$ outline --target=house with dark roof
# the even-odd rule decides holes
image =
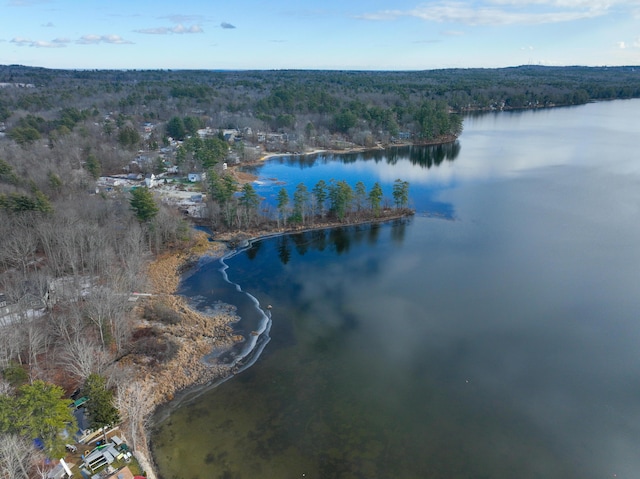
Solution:
[[[49,303],[49,293],[47,287],[41,287],[35,283],[25,282],[20,290],[16,291],[12,291],[12,294],[0,293],[0,326],[8,325],[16,321],[22,317],[34,317],[42,313],[42,311],[48,307]]]

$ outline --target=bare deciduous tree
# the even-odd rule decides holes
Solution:
[[[3,479],[30,479],[29,472],[33,464],[36,452],[31,442],[25,438],[14,434],[0,434],[0,477]]]
[[[49,316],[49,323],[50,333],[57,341],[63,347],[82,335],[87,325],[83,317],[82,305],[76,300],[70,300],[66,297],[66,304],[57,307],[52,310]]]
[[[5,368],[14,360],[19,357],[21,351],[22,343],[21,333],[17,329],[7,325],[3,325],[2,320],[6,318],[0,318],[0,367]]]
[[[121,259],[119,269],[122,275],[123,283],[122,287],[131,291],[136,291],[142,289],[146,286],[146,276],[140,273],[144,270],[144,266],[149,257],[149,253],[143,231],[138,222],[133,222],[126,230],[124,237],[121,241],[114,240],[116,248],[122,248],[116,251],[116,255]]]
[[[21,222],[13,219],[10,230],[3,239],[2,243],[2,250],[3,262],[8,266],[21,266],[23,274],[26,276],[28,267],[33,260],[38,244],[34,230]]]
[[[38,367],[38,356],[46,351],[47,338],[45,322],[39,317],[27,317],[23,316],[23,320],[19,325],[19,327],[22,331],[22,336],[25,340],[26,354],[30,368],[33,370]]]
[[[42,314],[45,306],[46,277],[38,273],[34,273],[25,278],[20,275],[3,275],[0,279],[0,284],[4,291],[5,297],[9,306],[9,312],[0,318],[0,327],[3,327],[2,339],[0,343],[3,347],[0,353],[0,361],[12,360],[17,357],[20,362],[26,361],[30,366],[37,366],[38,355],[45,352],[48,340],[46,327]]]
[[[151,388],[147,383],[139,382],[132,382],[126,383],[122,382],[118,384],[115,404],[118,409],[123,420],[123,425],[127,430],[133,450],[136,450],[138,444],[142,441],[143,445],[146,443],[145,430],[150,415],[153,409],[153,405],[150,399],[152,396]]]
[[[89,320],[97,327],[102,346],[106,348],[107,342],[105,337],[107,334],[112,335],[115,331],[117,323],[126,319],[126,308],[128,297],[125,293],[116,292],[106,287],[95,287],[87,298],[85,304],[85,311]],[[112,336],[111,339],[118,339]]]
[[[102,348],[85,337],[77,337],[64,347],[64,351],[61,355],[61,362],[66,371],[83,382],[91,373],[102,374],[105,367],[111,359],[111,355]]]

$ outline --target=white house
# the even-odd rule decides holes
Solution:
[[[156,176],[152,173],[145,175],[145,185],[147,188],[151,188],[156,186],[158,181]]]
[[[202,139],[213,136],[214,134],[213,130],[209,127],[207,127],[203,129],[198,129],[196,133]]]

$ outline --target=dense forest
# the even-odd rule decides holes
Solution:
[[[603,68],[526,66],[500,69],[461,69],[403,72],[325,71],[105,71],[53,70],[12,65],[0,67],[0,372],[0,478],[33,477],[42,466],[42,455],[57,456],[64,450],[63,428],[71,421],[64,406],[73,390],[91,390],[94,398],[104,393],[112,404],[129,405],[129,410],[113,411],[107,423],[98,421],[105,409],[91,412],[94,427],[130,417],[129,435],[141,434],[139,411],[150,412],[133,393],[141,388],[122,387],[122,378],[132,378],[139,367],[160,368],[177,354],[179,344],[163,335],[161,324],[180,321],[166,306],[158,302],[144,308],[132,308],[131,293],[147,289],[146,267],[155,256],[192,241],[192,231],[182,212],[143,186],[157,175],[167,175],[183,189],[186,175],[200,173],[195,186],[206,198],[202,220],[216,229],[245,229],[259,226],[260,201],[249,182],[239,182],[233,168],[272,152],[302,153],[317,149],[383,148],[395,144],[453,143],[462,131],[464,115],[477,111],[556,107],[596,101],[640,97],[640,69],[632,67]],[[268,215],[277,227],[313,223],[315,217],[333,216],[338,222],[360,214],[367,207],[376,217],[384,207],[406,208],[408,201],[408,183],[397,180],[393,198],[383,202],[379,185],[351,185],[329,178],[310,189],[299,184],[291,199],[283,189]],[[39,429],[43,411],[58,411],[55,422],[46,431]],[[116,182],[133,175],[134,186],[115,188]],[[45,450],[36,453],[30,440],[43,438]],[[137,327],[145,319],[144,335]]]
[[[277,71],[83,71],[51,70],[14,66],[0,67],[0,85],[28,85],[32,88],[4,88],[0,100],[0,117],[14,138],[19,143],[29,142],[40,137],[61,137],[79,121],[114,111],[121,122],[128,118],[167,121],[174,115],[194,115],[216,128],[245,128],[297,134],[300,143],[311,144],[330,141],[331,135],[340,134],[359,144],[388,140],[403,132],[416,140],[431,140],[442,135],[460,133],[461,123],[444,115],[441,111],[461,113],[475,110],[529,108],[581,104],[594,100],[640,97],[640,74],[634,67],[548,67],[528,66],[500,69],[457,69],[411,72]],[[120,131],[120,123],[117,131],[122,144],[132,145],[140,141],[132,131]]]

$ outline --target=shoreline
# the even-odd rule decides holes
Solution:
[[[329,154],[333,155],[357,153],[362,153],[370,151],[383,151],[395,148],[414,146],[434,146],[443,145],[455,142],[458,138],[458,135],[448,135],[436,139],[419,142],[407,141],[386,144],[378,143],[374,146],[355,146],[341,149],[335,148],[318,148],[307,151],[299,152],[268,152],[264,154],[259,158],[243,162],[243,165],[257,164],[275,158],[290,156],[310,156],[320,154]]]
[[[222,258],[237,249],[239,244],[249,243],[269,238],[290,234],[295,234],[326,229],[381,223],[415,216],[415,211],[409,208],[405,208],[400,210],[391,209],[387,210],[381,215],[377,217],[367,217],[345,222],[329,221],[325,221],[317,223],[304,225],[299,225],[268,229],[262,229],[222,232],[212,236],[213,241],[224,243],[229,251],[223,255],[218,256]]]
[[[213,315],[206,315],[191,308],[184,297],[176,295],[184,267],[193,263],[194,259],[208,255],[219,257],[227,253],[227,248],[221,242],[209,243],[206,233],[196,232],[194,243],[184,250],[170,251],[158,257],[148,265],[147,272],[152,296],[133,309],[140,320],[134,332],[152,328],[159,330],[159,337],[178,346],[175,355],[164,364],[157,365],[134,352],[120,359],[118,365],[122,368],[131,368],[136,370],[129,380],[148,392],[149,421],[145,421],[136,453],[149,478],[158,478],[157,469],[150,446],[150,433],[154,425],[153,418],[163,406],[168,405],[181,394],[199,387],[204,389],[212,383],[232,376],[232,368],[222,365],[206,364],[203,359],[214,348],[229,348],[238,341],[233,334],[232,324],[239,318],[231,312],[220,312]],[[162,303],[181,318],[177,324],[167,324],[148,321],[142,316],[145,305]]]
[[[322,218],[320,222],[306,225],[289,225],[285,227],[213,233],[211,242],[209,235],[201,231],[195,232],[193,244],[184,249],[169,251],[154,259],[149,265],[147,270],[152,296],[141,305],[136,305],[137,315],[141,320],[136,329],[159,328],[161,337],[178,345],[176,356],[164,364],[152,366],[143,365],[130,380],[139,382],[146,390],[153,391],[150,397],[150,420],[144,425],[138,453],[150,478],[160,477],[152,452],[150,436],[154,427],[185,401],[190,401],[210,388],[215,387],[233,377],[236,371],[235,365],[209,364],[204,359],[215,349],[227,350],[246,339],[234,334],[233,326],[240,318],[233,312],[219,312],[209,315],[201,313],[191,308],[186,299],[178,295],[177,291],[185,269],[191,266],[204,256],[220,259],[235,253],[241,248],[256,241],[273,237],[310,231],[388,222],[413,216],[415,212],[409,209],[386,209],[378,217],[368,216],[351,218],[346,222],[332,221]],[[143,315],[143,304],[163,304],[181,318],[177,324],[169,325],[146,321]],[[333,154],[353,153],[407,146],[422,146],[414,143],[401,143],[371,148],[360,147],[340,150],[319,149],[297,154],[303,156],[326,153]],[[289,156],[293,153],[272,153],[263,156],[252,163],[259,163],[277,157]],[[454,137],[432,141],[432,145],[449,143],[458,139]],[[129,358],[124,357],[119,366],[128,366]],[[254,181],[248,178],[241,178],[246,181]],[[128,356],[136,356],[135,352]]]
[[[259,157],[249,160],[243,160],[241,165],[234,165],[230,170],[240,186],[252,182],[259,178],[253,174],[239,171],[236,166],[246,166],[257,165],[271,159],[292,156],[309,157],[309,156],[325,154],[333,155],[363,153],[373,151],[385,151],[393,148],[446,145],[454,142],[458,140],[458,135],[448,135],[437,139],[421,142],[414,142],[406,141],[388,144],[377,143],[376,146],[369,147],[363,146],[356,146],[342,149],[330,148],[318,148],[307,151],[299,152],[266,152]]]
[[[239,249],[256,241],[284,235],[301,233],[309,231],[387,222],[414,216],[412,210],[393,211],[389,214],[374,218],[366,218],[348,223],[323,222],[313,225],[246,232],[235,232],[216,235],[212,242],[205,232],[196,232],[196,242],[186,250],[169,252],[159,257],[149,265],[148,272],[154,295],[182,317],[180,324],[168,327],[162,332],[173,338],[180,338],[180,349],[176,357],[155,371],[139,371],[134,378],[153,391],[150,418],[143,431],[144,441],[140,443],[139,451],[150,478],[159,478],[157,467],[152,453],[150,435],[154,427],[185,401],[190,401],[210,388],[218,386],[234,376],[235,366],[207,364],[203,358],[215,348],[227,349],[244,339],[234,335],[233,326],[240,317],[224,312],[209,316],[192,309],[184,298],[176,294],[184,269],[202,257],[208,255],[218,259],[234,254]],[[147,326],[144,319],[139,327]]]

